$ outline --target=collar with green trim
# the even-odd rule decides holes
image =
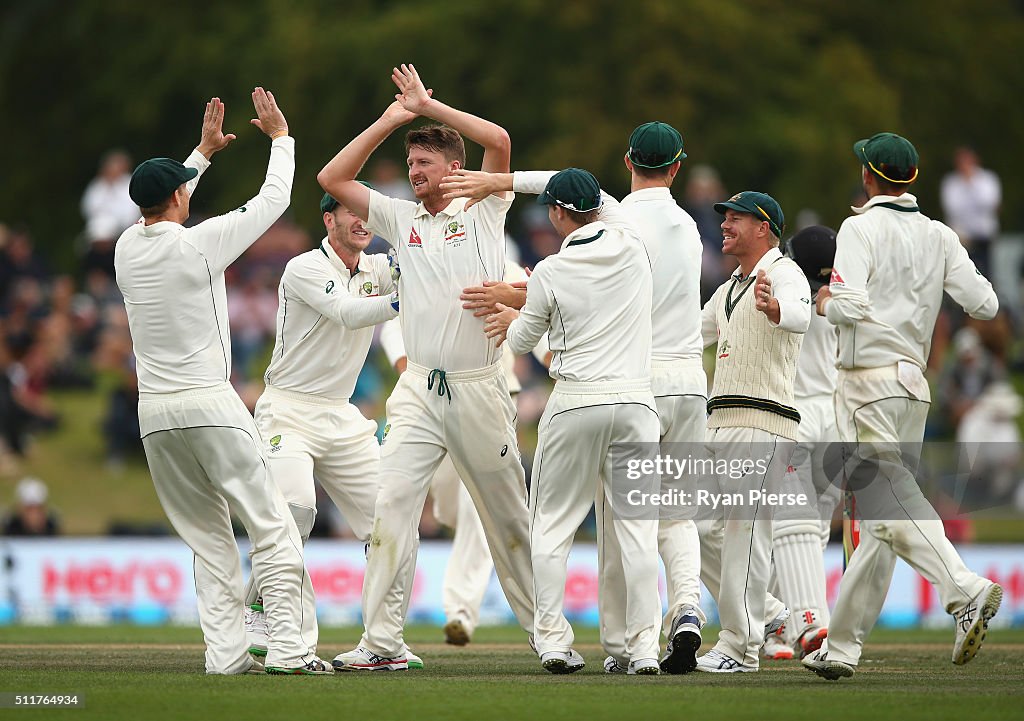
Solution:
[[[364,253],[360,252],[356,269],[356,273],[350,273],[348,268],[330,245],[326,236],[322,241],[319,249],[327,258],[332,265],[347,278],[360,273],[369,272],[369,266]]]
[[[602,236],[607,229],[606,223],[598,221],[582,226],[581,226],[564,237],[561,249],[573,246],[586,245],[596,240]]]
[[[886,208],[903,212],[918,212],[919,208],[916,196],[909,193],[904,193],[898,196],[878,195],[871,198],[861,207],[851,207],[853,213],[862,214],[875,207],[879,207]]]

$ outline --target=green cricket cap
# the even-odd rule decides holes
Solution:
[[[581,212],[586,212],[599,208],[602,203],[600,186],[597,180],[590,172],[577,168],[568,168],[557,173],[551,177],[545,188],[538,197],[537,202],[543,205],[555,204],[566,209]]]
[[[662,122],[655,121],[643,124],[636,128],[630,136],[628,156],[631,162],[635,165],[647,168],[661,168],[688,157],[683,151],[683,141],[679,132],[670,125]]]
[[[134,203],[141,208],[151,208],[158,205],[171,196],[180,185],[198,176],[198,169],[184,166],[181,162],[168,158],[154,158],[142,162],[132,173],[129,186],[129,194]]]
[[[726,201],[714,204],[714,210],[720,214],[724,215],[728,209],[750,214],[760,221],[768,221],[775,236],[781,239],[785,224],[784,214],[779,204],[768,194],[756,191],[744,191],[733,196]]]
[[[329,194],[325,192],[320,202],[320,209],[322,213],[332,212],[341,203]],[[372,190],[374,190],[373,186],[369,183],[364,181],[358,180],[359,183]]]
[[[858,140],[853,147],[853,151],[862,164],[878,176],[891,183],[906,184],[914,182],[918,176],[919,155],[913,145],[906,139],[893,133],[883,132],[866,139]]]

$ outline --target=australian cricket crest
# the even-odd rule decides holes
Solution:
[[[466,239],[466,232],[465,225],[457,219],[453,219],[445,225],[445,235],[444,239],[446,244],[451,244],[457,246],[461,244]]]
[[[273,453],[281,450],[282,436],[283,435],[279,434],[272,437],[269,441],[270,447],[269,452]]]

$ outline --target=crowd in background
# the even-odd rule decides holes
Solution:
[[[0,471],[8,513],[3,522],[5,535],[53,535],[60,525],[47,503],[49,491],[40,479],[18,479],[19,458],[29,452],[33,436],[59,429],[62,420],[52,390],[85,388],[102,395],[105,409],[101,432],[108,465],[114,468],[142,458],[137,411],[138,391],[126,313],[114,279],[113,254],[116,237],[139,217],[127,193],[132,161],[124,151],[112,150],[101,159],[99,171],[82,196],[82,230],[70,251],[79,258],[74,275],[56,274],[34,246],[31,227],[0,225]],[[956,229],[981,271],[990,273],[1004,305],[996,321],[984,323],[969,320],[956,307],[944,307],[935,334],[928,372],[936,390],[926,437],[981,445],[971,472],[972,491],[1024,509],[1018,417],[1023,405],[1010,380],[1024,370],[1020,347],[1013,342],[1024,322],[1021,292],[1024,237],[1003,234],[999,228],[1000,179],[982,166],[971,148],[959,148],[941,188],[942,212],[931,213]],[[278,280],[286,262],[319,242],[286,214],[227,272],[233,383],[251,409],[263,389],[262,376],[274,343]],[[703,241],[702,296],[704,301],[735,269],[735,261],[721,253],[721,218],[711,206],[728,195],[713,167],[698,165],[686,169],[677,199],[696,221]],[[558,250],[561,242],[539,206],[523,204],[517,223],[510,220],[509,253],[527,267]],[[516,363],[524,387],[519,399],[523,458],[529,472],[535,426],[543,410],[549,386],[544,369],[527,355]],[[375,342],[352,399],[367,417],[383,421],[384,403],[395,377]],[[383,194],[412,198],[402,165],[383,160],[369,170],[369,180]],[[344,522],[325,496],[315,535],[345,535]],[[818,221],[813,210],[793,212],[789,234]],[[421,537],[428,538],[444,533],[428,510],[421,525]],[[367,252],[387,252],[382,240],[376,239]],[[292,214],[315,216],[315,209],[291,208]]]

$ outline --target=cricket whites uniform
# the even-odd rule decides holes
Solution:
[[[794,406],[793,385],[802,338],[809,324],[811,309],[809,284],[800,268],[774,247],[766,252],[745,279],[737,273],[716,291],[702,311],[702,333],[704,344],[717,343],[715,376],[710,399],[707,441],[715,457],[727,460],[763,458],[767,463],[766,473],[757,470],[740,478],[721,476],[718,481],[722,492],[747,494],[754,489],[778,490],[798,436],[799,415]],[[724,518],[716,518],[701,539],[702,547],[708,547],[708,556],[720,558],[720,585],[716,596],[722,629],[715,649],[749,669],[758,668],[758,652],[763,640],[767,591],[771,570],[772,544],[772,508],[757,501],[750,505],[724,507]],[[780,306],[780,323],[774,326],[755,306],[753,288],[759,270],[766,271]]]
[[[860,543],[843,576],[825,647],[829,658],[856,667],[866,636],[878,618],[898,555],[935,586],[948,613],[967,607],[990,583],[967,568],[945,535],[941,520],[922,493],[912,472],[904,466],[897,447],[883,444],[921,443],[931,394],[923,373],[944,290],[973,318],[992,319],[999,305],[991,284],[977,271],[952,229],[919,213],[916,197],[906,192],[898,196],[875,196],[843,223],[837,238],[837,251],[825,317],[839,329],[838,381],[835,402],[838,431],[844,441],[876,444],[874,465],[884,465],[871,484],[855,495],[861,526]],[[862,459],[869,452],[859,445],[857,456]]]
[[[459,477],[450,456],[446,454],[434,475],[430,487],[434,515],[437,521],[455,530],[442,588],[442,601],[446,622],[459,621],[467,636],[471,636],[479,622],[480,608],[488,586],[494,566],[487,545],[482,522],[466,486]],[[385,324],[381,329],[380,342],[390,364],[394,366],[399,359],[406,356],[400,321],[396,319]],[[522,387],[514,371],[515,355],[505,350],[501,355],[501,363],[510,394],[513,400]],[[528,277],[522,267],[506,258],[503,281],[510,283],[525,281]],[[532,352],[542,364],[548,350],[545,337]]]
[[[695,222],[674,200],[668,188],[645,188],[627,195],[621,203],[622,210],[637,229],[650,257],[653,276],[651,385],[660,419],[660,441],[667,444],[703,444],[706,428],[707,377],[702,362],[703,348],[700,323],[700,279],[702,244]],[[664,617],[663,630],[667,638],[674,618],[685,606],[690,606],[703,624],[706,620],[700,608],[700,546],[696,523],[691,519],[662,518],[659,522],[659,550],[665,567],[669,607]]]
[[[501,352],[483,332],[484,320],[463,309],[459,297],[462,289],[502,275],[504,267],[504,220],[512,198],[491,196],[466,210],[464,199],[456,200],[432,217],[422,204],[388,197],[371,190],[367,227],[395,247],[402,270],[400,315],[409,362],[387,403],[388,424],[381,454],[380,481],[363,594],[365,633],[360,645],[383,657],[398,657],[404,646],[401,625],[384,616],[383,603],[408,558],[415,558],[416,526],[433,476],[447,452],[477,507],[502,588],[521,626],[528,632],[533,630],[532,571],[530,565],[528,514],[524,470],[520,462],[515,431],[515,411],[499,360]]]
[[[563,613],[567,557],[575,534],[594,502],[598,529],[602,642],[610,656],[631,661],[658,659],[661,612],[658,588],[657,519],[624,517],[617,505],[614,514],[610,497],[616,480],[615,444],[630,444],[656,454],[660,425],[650,384],[651,314],[651,265],[635,228],[615,200],[605,194],[598,221],[581,227],[566,236],[559,252],[539,262],[529,280],[526,305],[507,331],[507,342],[513,353],[527,353],[546,331],[553,356],[549,373],[556,383],[539,425],[539,437],[530,496],[532,551],[536,593],[536,641],[538,652],[569,652],[575,636]],[[517,192],[541,193],[552,174],[547,172],[515,172],[514,187]],[[606,594],[604,579],[616,574],[624,579]]]
[[[380,455],[376,421],[366,419],[349,400],[369,349],[374,326],[398,315],[390,296],[394,288],[387,256],[360,254],[356,273],[351,273],[325,238],[318,248],[295,257],[286,265],[278,290],[279,301],[275,347],[265,377],[266,388],[256,405],[255,421],[261,432],[273,477],[296,521],[303,543],[309,538],[316,514],[314,476],[335,503],[358,539],[368,543],[372,526]],[[315,596],[307,574],[303,580],[303,636],[315,645],[317,637]],[[256,596],[255,586],[250,582],[248,599]]]
[[[812,627],[824,630],[829,624],[823,551],[828,541],[832,514],[840,498],[841,489],[824,474],[823,457],[828,445],[838,441],[833,396],[837,378],[836,361],[837,338],[834,327],[824,318],[813,312],[801,346],[794,385],[794,406],[800,415],[798,443],[793,452],[791,464],[793,475],[787,475],[787,490],[802,492],[817,500],[815,506],[780,508],[776,513],[773,529],[775,583],[772,589],[793,612],[785,627],[785,640],[790,646]]]
[[[259,193],[239,209],[187,228],[173,222],[139,223],[126,230],[116,244],[115,263],[117,281],[125,301],[137,364],[140,395],[139,410],[141,433],[156,492],[173,527],[194,552],[199,615],[206,645],[206,673],[241,673],[251,666],[243,624],[242,574],[229,514],[234,513],[244,524],[252,544],[252,568],[264,597],[270,636],[267,666],[300,668],[313,658],[300,629],[304,571],[299,533],[280,492],[271,479],[257,426],[230,384],[230,346],[224,272],[288,207],[294,170],[294,139],[286,136],[272,141],[266,179]],[[203,172],[210,163],[195,151],[185,163]]]

